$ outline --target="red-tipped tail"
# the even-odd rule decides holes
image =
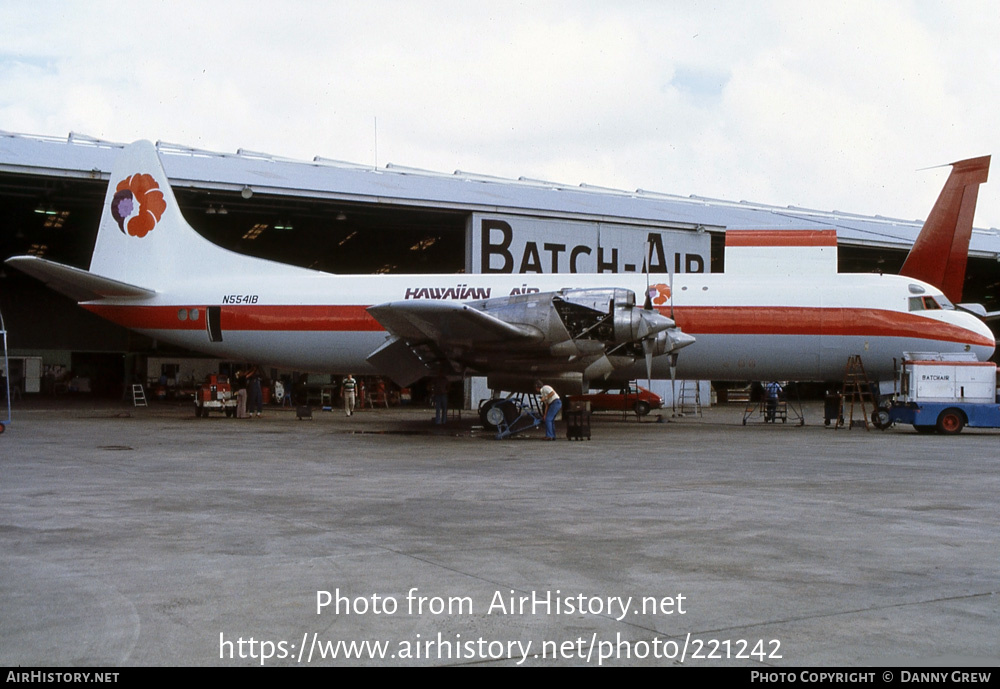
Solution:
[[[927,282],[940,288],[949,299],[956,303],[961,301],[974,213],[976,205],[979,185],[987,181],[990,162],[990,155],[952,163],[952,172],[905,261],[899,274]]]

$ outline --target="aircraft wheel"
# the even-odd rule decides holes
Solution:
[[[649,414],[651,410],[650,404],[644,401],[639,401],[635,404],[634,411],[638,417],[643,417]]]
[[[884,430],[890,427],[892,423],[888,410],[884,409],[876,409],[872,414],[871,420],[874,426],[880,430]]]
[[[941,412],[938,418],[936,429],[940,434],[952,435],[960,433],[965,425],[965,419],[963,413],[958,409],[950,408]]]
[[[510,399],[501,400],[491,407],[487,414],[488,421],[495,427],[499,427],[500,423],[505,421],[509,424],[515,421],[520,416],[520,409],[515,401]]]
[[[235,415],[235,410],[234,410],[230,408],[226,408],[225,410],[225,414],[227,418],[233,418]]]
[[[479,408],[479,416],[483,426],[494,431],[496,428],[496,424],[491,422],[488,417],[491,409],[504,400],[501,399],[491,399],[483,402]]]
[[[935,432],[936,427],[932,425],[916,425],[916,423],[913,427],[918,433],[923,434],[929,434]]]
[[[492,405],[486,414],[486,421],[487,425],[493,428],[498,428],[501,423],[503,422],[505,417],[503,409],[501,405]]]

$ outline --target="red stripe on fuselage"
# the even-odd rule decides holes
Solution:
[[[726,247],[790,247],[837,246],[837,236],[835,230],[731,230],[726,233]]]
[[[222,331],[381,331],[385,329],[367,313],[365,306],[307,305],[272,306],[268,305],[220,306],[220,327]],[[100,316],[127,328],[141,330],[205,330],[206,306],[138,306],[83,304],[85,308]],[[191,314],[194,309],[198,310],[197,318],[192,319]],[[181,311],[186,315],[183,320],[178,316]]]
[[[856,308],[767,307],[732,306],[678,307],[674,311],[674,319],[683,331],[694,336],[710,334],[743,335],[804,335],[900,337],[947,341],[993,347],[995,343],[970,330],[908,312]],[[222,331],[265,331],[374,332],[385,330],[361,305],[266,306],[262,305],[220,306],[220,327]],[[205,307],[104,305],[91,303],[82,305],[97,315],[128,328],[140,330],[205,330]],[[193,321],[189,315],[195,307],[199,316]],[[178,314],[183,309],[188,317],[182,321]],[[669,317],[670,308],[661,308],[660,312]]]
[[[741,307],[710,306],[706,307],[676,307],[674,317],[677,324],[683,331],[696,337],[700,334],[866,336],[873,337],[902,337],[938,340],[993,347],[995,343],[970,330],[944,322],[909,313],[870,308]],[[666,315],[670,313],[667,309],[661,311]]]

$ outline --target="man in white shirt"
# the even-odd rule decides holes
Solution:
[[[535,380],[535,387],[536,391],[540,396],[540,400],[542,404],[546,435],[546,440],[555,440],[555,419],[561,410],[562,404],[561,400],[558,395],[551,386],[543,384],[541,380]]]
[[[344,402],[345,416],[352,416],[354,412],[356,400],[356,394],[357,382],[349,372],[346,378],[342,381],[341,388],[341,394]]]

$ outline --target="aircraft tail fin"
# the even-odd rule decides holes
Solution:
[[[908,255],[899,274],[936,285],[955,304],[961,301],[970,241],[979,185],[987,181],[991,156],[984,156],[953,163],[951,173],[922,229]]]
[[[314,272],[306,269],[239,254],[215,245],[196,232],[182,215],[154,145],[148,141],[138,141],[127,146],[114,164],[90,268],[91,273],[120,282],[157,290],[191,279],[226,274],[255,276],[268,275],[294,275]]]

